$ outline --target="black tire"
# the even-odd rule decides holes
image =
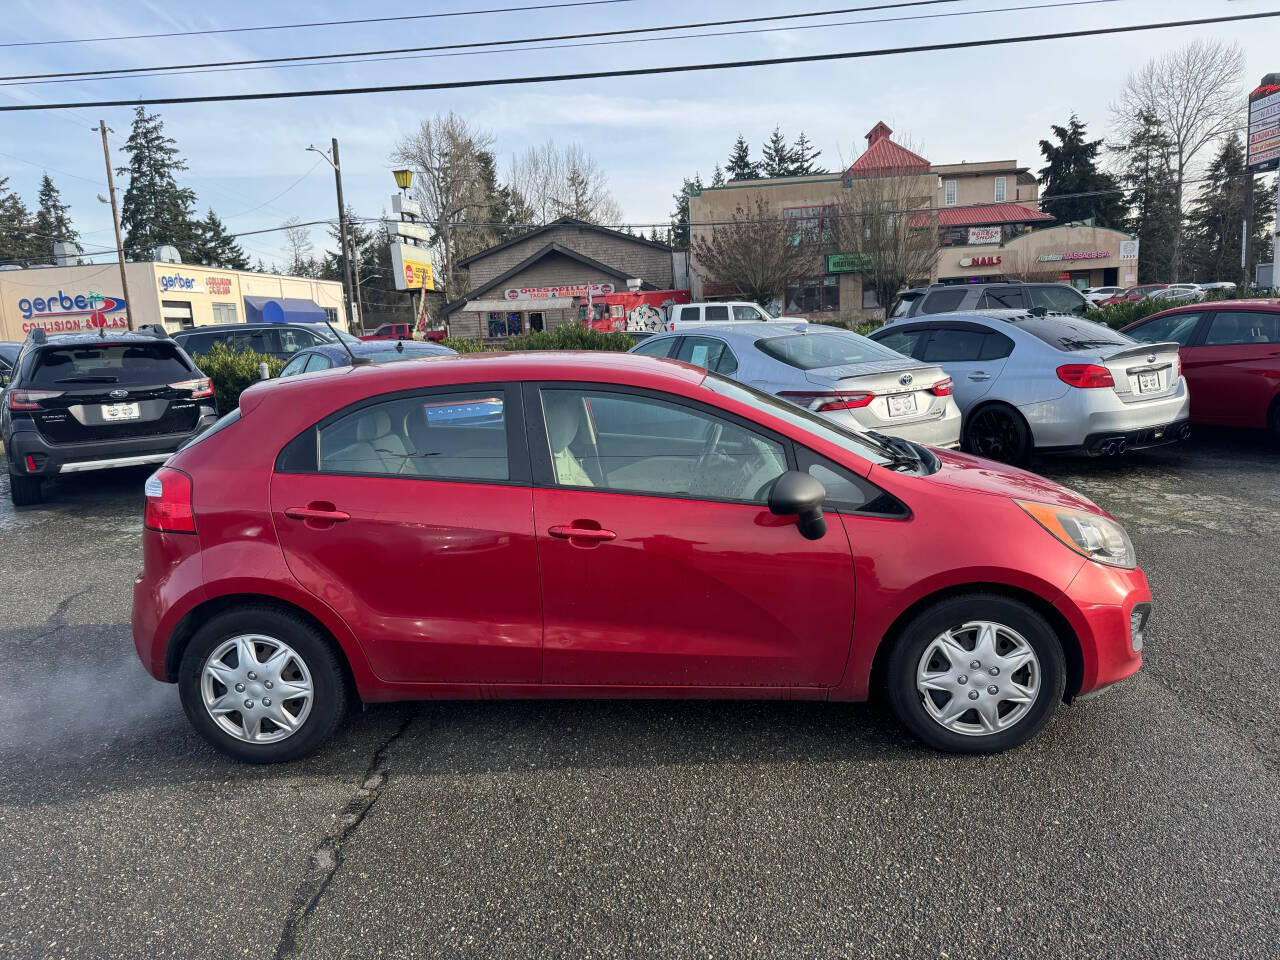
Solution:
[[[898,720],[922,741],[935,749],[957,753],[994,753],[1013,748],[1029,740],[1045,726],[1062,701],[1066,679],[1065,658],[1060,641],[1046,619],[1024,603],[995,594],[972,594],[945,599],[918,614],[904,629],[890,653],[885,676],[887,698]],[[997,711],[1007,707],[1006,718],[1014,710],[1022,710],[1022,716],[1003,729],[981,734],[957,732],[933,717],[925,705],[924,696],[931,696],[938,707],[944,707],[950,696],[936,692],[923,692],[916,687],[917,669],[928,648],[946,631],[954,631],[963,640],[962,625],[980,620],[1002,625],[1020,635],[1036,654],[1040,681],[1034,699],[1026,708],[1002,702],[996,704]],[[972,677],[966,676],[965,696],[984,695],[988,683],[1028,676],[1018,672],[996,679],[980,671],[990,668],[986,664]],[[966,714],[972,717],[965,725],[978,725],[978,714],[966,712],[955,719],[963,722]]]
[[[250,605],[219,614],[198,629],[183,654],[177,683],[185,712],[196,730],[217,749],[242,761],[258,764],[288,762],[311,753],[329,738],[341,722],[350,698],[349,683],[335,644],[305,619],[274,607]],[[226,641],[245,634],[263,635],[291,646],[310,673],[313,691],[310,710],[295,731],[282,739],[268,743],[251,743],[236,737],[219,726],[205,706],[200,684],[207,659]],[[258,729],[268,731],[267,722]],[[273,726],[271,732],[281,729]]]
[[[1272,404],[1269,412],[1268,423],[1270,437],[1273,443],[1280,447],[1280,398],[1277,398]]]
[[[40,477],[17,476],[11,473],[9,475],[10,494],[12,502],[15,506],[28,506],[41,503],[43,499],[41,481]]]
[[[1022,466],[1029,462],[1032,449],[1032,442],[1029,429],[1020,414],[1004,404],[993,403],[978,408],[966,418],[964,426],[964,448],[967,452],[1011,465]]]

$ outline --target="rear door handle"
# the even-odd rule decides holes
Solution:
[[[548,528],[548,533],[551,537],[568,540],[582,540],[594,542],[601,542],[616,539],[616,533],[610,530],[572,525],[556,525]]]
[[[972,381],[986,381],[990,379],[990,376],[981,371],[976,371],[969,374],[968,379]]]
[[[309,522],[334,523],[347,522],[350,518],[350,514],[336,509],[331,505],[324,505],[312,504],[305,507],[294,507],[286,508],[284,512],[286,517]]]

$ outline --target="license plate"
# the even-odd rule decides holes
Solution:
[[[887,397],[888,405],[888,416],[893,417],[898,417],[916,413],[917,407],[916,396],[911,394]]]
[[[102,413],[104,421],[111,421],[134,420],[140,418],[140,409],[138,403],[120,403],[102,405]]]
[[[1138,384],[1139,392],[1146,393],[1160,391],[1160,379],[1158,373],[1141,373],[1138,378]]]

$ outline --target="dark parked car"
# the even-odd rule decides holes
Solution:
[[[1171,341],[1180,344],[1182,370],[1191,390],[1190,416],[1192,423],[1269,429],[1275,439],[1280,440],[1280,299],[1240,300],[1190,304],[1162,312],[1125,327],[1123,332],[1141,342]]]
[[[257,353],[287,359],[299,350],[325,343],[336,343],[334,332],[321,323],[284,323],[252,322],[201,326],[174,333],[172,339],[190,355],[206,354],[215,343],[221,343],[235,351],[251,350]],[[353,345],[361,342],[358,338],[337,330],[338,337]]]
[[[21,342],[0,342],[0,379],[9,377],[23,346]],[[4,384],[0,381],[0,389]]]
[[[29,340],[4,394],[0,417],[0,432],[7,455],[11,497],[15,505],[35,504],[42,499],[41,479],[55,475],[163,462],[187,439],[217,420],[212,385],[180,347],[163,335],[133,333],[64,335],[49,337],[40,329]]]
[[[278,376],[287,377],[303,373],[351,365],[351,353],[358,358],[366,358],[374,363],[383,363],[429,356],[455,356],[457,351],[439,344],[410,341],[375,341],[349,344],[350,352],[340,344],[324,344],[295,353]]]
[[[936,284],[902,291],[890,313],[889,321],[926,314],[949,313],[977,310],[1006,309],[1028,311],[1040,308],[1047,312],[1082,315],[1092,306],[1078,290],[1065,283],[1041,283],[999,282],[998,283]]]

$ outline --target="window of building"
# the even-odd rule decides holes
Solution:
[[[511,336],[517,336],[523,333],[522,314],[518,312],[489,312],[487,318],[488,336],[492,338]]]
[[[545,330],[545,322],[544,313],[540,312],[533,312],[528,315],[530,332],[541,331]]]
[[[327,307],[323,308],[326,317],[328,323],[336,325],[338,322],[338,312],[336,308]]]
[[[188,329],[194,326],[191,302],[179,301],[161,300],[162,316],[167,326],[175,326],[179,329]]]
[[[870,287],[864,285],[862,289],[862,305],[863,309],[871,309],[880,307],[877,292],[874,287]]]
[[[786,288],[785,313],[803,313],[839,310],[840,306],[839,299],[839,278],[833,276],[806,279],[789,283]]]
[[[1006,200],[1006,179],[1004,176],[994,177],[994,202],[1001,203]]]
[[[834,249],[837,243],[837,208],[834,204],[801,207],[783,208],[784,221],[789,235],[795,243],[827,249]]]
[[[955,206],[957,202],[957,182],[953,179],[944,181],[944,204],[947,206]]]
[[[237,321],[236,307],[234,303],[224,303],[214,302],[212,305],[213,323],[218,324],[233,323]]]

